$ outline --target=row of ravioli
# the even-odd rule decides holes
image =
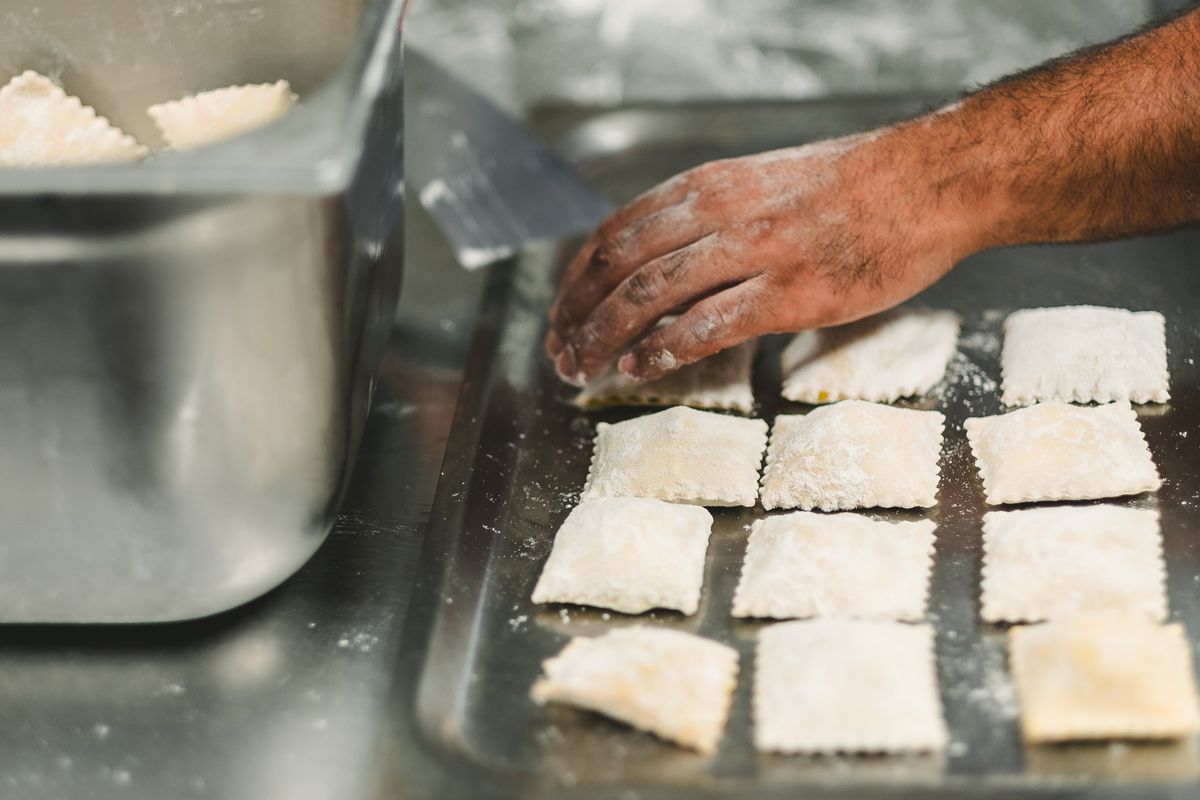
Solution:
[[[932,627],[923,623],[928,602],[935,524],[928,520],[893,523],[848,513],[822,514],[800,511],[754,521],[732,605],[732,616],[781,620],[758,633],[753,690],[754,741],[758,749],[788,753],[915,752],[941,749],[948,741],[937,688]],[[1200,729],[1200,705],[1193,678],[1190,646],[1181,624],[1160,625],[1168,612],[1158,512],[1105,504],[998,511],[985,514],[982,618],[989,622],[1023,623],[1009,629],[1011,664],[1019,701],[1022,735],[1030,743],[1089,739],[1186,737]],[[708,754],[721,739],[739,664],[736,649],[689,633],[635,625],[593,639],[579,636],[547,663],[531,696],[592,709]],[[560,529],[532,596],[534,603],[573,603],[634,614],[661,607],[691,615],[698,611],[712,516],[703,508],[643,498],[600,498],[577,505]]]
[[[1013,408],[1041,402],[1106,403],[1125,400],[1135,403],[1164,403],[1170,398],[1164,319],[1161,313],[1091,306],[1021,309],[1006,317],[1001,357],[1002,403]],[[962,319],[956,313],[943,310],[897,308],[846,325],[798,333],[781,354],[783,398],[812,405],[851,399],[885,403],[929,393],[943,378],[956,349]],[[613,405],[677,405],[751,413],[754,403],[750,377],[758,343],[751,340],[675,370],[653,381],[636,384],[618,373],[615,360],[576,396],[575,404],[585,409]]]
[[[615,425],[598,424],[593,463],[581,503],[563,525],[533,595],[534,602],[572,602],[635,613],[658,607],[696,613],[711,519],[704,509],[672,504],[753,505],[758,497],[758,465],[768,449],[760,496],[765,508],[841,509],[935,505],[943,415],[851,401],[777,419],[766,447],[766,424],[680,408]],[[733,616],[810,619],[771,625],[759,634],[754,681],[755,742],[760,749],[787,752],[889,752],[937,749],[947,741],[936,683],[932,627],[916,623],[925,616],[933,550],[933,521],[892,524],[853,515],[796,513],[755,521],[733,604]],[[1160,626],[1167,613],[1161,545],[1156,512],[1110,506],[993,512],[985,515],[983,617],[986,621],[1050,623],[1010,630],[1012,667],[1020,698],[1022,731],[1031,742],[1087,738],[1183,736],[1200,726],[1187,639],[1180,625]],[[1129,403],[1168,399],[1162,315],[1083,307],[1016,312],[1005,325],[1004,403],[1050,402],[1009,414],[968,420],[966,428],[990,504],[1121,496],[1159,488],[1158,474]],[[737,652],[722,644],[680,632],[634,626],[594,639],[577,638],[547,664],[532,697],[582,705],[708,753],[721,737],[737,670]],[[844,328],[800,334],[784,354],[785,396],[810,403],[851,398],[888,401],[928,390],[940,380],[957,342],[958,317],[947,312],[896,311]],[[1055,400],[1119,402],[1097,408],[1078,408]],[[694,376],[685,382],[694,398],[705,396]],[[596,404],[594,384],[581,397],[581,405]],[[651,388],[642,401],[670,393]]]
[[[932,507],[936,504],[945,417],[940,412],[906,409],[858,400],[844,400],[801,415],[778,415],[767,439],[768,423],[679,406],[614,424],[598,422],[592,464],[582,498],[635,496],[710,506],[754,506],[760,499],[765,509],[837,510]],[[1057,500],[1087,500],[1138,494],[1158,489],[1162,483],[1134,411],[1126,400],[1092,408],[1051,401],[1004,414],[965,420],[966,432],[981,475],[987,502],[994,505]],[[766,464],[758,480],[765,450]]]

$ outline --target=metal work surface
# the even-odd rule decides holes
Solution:
[[[195,622],[132,626],[0,626],[0,699],[6,720],[0,735],[0,797],[10,800],[178,800],[185,797],[230,800],[369,800],[378,786],[378,748],[400,632],[461,379],[461,370],[478,301],[477,275],[463,274],[432,223],[417,205],[408,220],[404,311],[381,364],[374,400],[347,494],[330,535],[312,559],[282,586],[262,598],[230,612]]]
[[[1195,443],[1200,420],[1200,375],[1193,361],[1200,346],[1200,233],[1184,232],[1164,237],[1093,246],[1005,249],[976,254],[912,302],[955,310],[965,318],[959,350],[944,384],[913,407],[939,409],[948,416],[938,506],[927,511],[879,511],[885,519],[933,518],[939,525],[928,620],[936,627],[939,682],[952,742],[943,755],[895,757],[789,757],[756,754],[751,742],[750,699],[754,637],[762,623],[730,619],[730,606],[750,523],[762,509],[717,509],[699,613],[651,612],[637,617],[567,605],[535,606],[528,600],[557,528],[576,501],[587,472],[596,422],[626,419],[646,410],[583,412],[569,404],[574,390],[559,382],[540,349],[556,271],[578,242],[534,250],[516,264],[495,268],[472,350],[415,589],[393,702],[390,765],[393,784],[416,796],[658,797],[663,796],[1123,796],[1194,797],[1200,790],[1200,758],[1195,743],[1024,747],[1019,738],[1003,628],[979,621],[982,490],[962,428],[964,418],[1000,412],[998,360],[1004,314],[1021,307],[1089,303],[1165,313],[1172,380],[1170,404],[1141,407],[1138,415],[1165,483],[1155,495],[1114,501],[1161,509],[1171,614],[1200,642],[1200,554],[1193,508],[1200,499],[1200,460]],[[696,632],[737,647],[742,667],[724,742],[709,759],[590,713],[563,707],[538,708],[527,697],[542,662],[575,635],[593,635],[635,622]],[[633,109],[597,116],[568,134],[563,147],[610,198],[619,202],[682,169],[708,159],[792,144],[873,125],[919,110],[921,102],[865,101]],[[807,410],[780,398],[779,352],[787,337],[768,337],[755,370],[756,417]]]

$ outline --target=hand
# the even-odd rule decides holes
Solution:
[[[972,249],[960,217],[934,186],[927,186],[921,148],[910,148],[903,129],[886,130],[745,157],[708,163],[672,178],[615,212],[599,226],[565,270],[545,347],[562,379],[583,386],[620,352],[619,372],[635,380],[647,380],[757,335],[814,328],[849,322],[897,304],[936,280]],[[672,323],[655,331],[659,319],[674,312],[681,315]]]

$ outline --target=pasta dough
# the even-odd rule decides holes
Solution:
[[[707,509],[639,498],[603,498],[586,502],[575,508],[557,533],[552,550],[531,598],[536,603],[566,602],[607,608],[636,615],[652,608],[670,608],[694,615],[698,608],[712,518]]]
[[[1057,622],[1011,628],[1009,633],[1011,662],[1021,711],[1021,730],[1026,741],[1037,742],[1114,738],[1176,738],[1200,731],[1200,714],[1192,669],[1191,650],[1181,624],[1161,626],[1138,614],[1083,614]]]
[[[1043,403],[1003,415],[967,419],[964,426],[982,477],[987,503],[995,504],[1106,498],[1157,490],[1162,485],[1134,412],[1127,401],[1087,409],[1058,402]]]
[[[0,88],[0,167],[30,167],[74,165],[130,161],[146,156],[148,149],[101,117],[75,97],[69,96],[49,79],[33,71],[26,71]]]
[[[872,507],[929,507],[935,505],[940,470],[938,464],[943,433],[944,416],[938,412],[909,410],[855,400],[849,400],[815,409],[805,416],[778,415],[771,436],[762,483],[762,502],[765,509],[794,507],[827,511]]]
[[[204,92],[178,100],[151,106],[147,112],[161,132],[168,145],[177,150],[190,150],[246,133],[279,118],[295,105],[297,99],[287,80],[272,83],[228,87]]]
[[[891,402],[900,398],[926,393],[942,379],[955,350],[961,319],[954,312],[900,308],[888,311],[847,325],[798,333],[782,354],[783,396],[790,400],[816,404],[848,399]]]
[[[1085,403],[1121,401],[1165,403],[1169,398],[1164,316],[1157,312],[1132,312],[1120,309],[1089,306],[1028,309],[1012,313],[1005,322],[1005,339],[1001,358],[1004,404],[1025,405],[1048,400]]]
[[[614,424],[598,423],[591,469],[581,500],[603,497],[642,497],[707,506],[752,506],[756,503],[758,471],[766,444],[767,424],[761,420],[743,419],[679,406],[653,414]]]
[[[934,632],[931,626],[878,621],[817,620],[780,623],[766,628],[759,634],[753,701],[757,749],[790,753],[882,753],[937,750],[945,746],[947,738],[936,681],[933,644]]]
[[[657,379],[641,383],[632,382],[617,371],[615,359],[581,391],[574,401],[580,407],[589,408],[616,405],[684,405],[697,408],[730,409],[750,413],[754,401],[751,386],[751,372],[757,349],[757,340],[751,340],[719,352],[670,372]]]
[[[539,704],[555,701],[595,711],[707,754],[714,752],[724,730],[738,671],[738,653],[733,648],[689,633],[667,629],[637,626],[617,629],[597,638],[576,637],[556,656],[543,662],[544,676],[533,685],[530,696]]]
[[[982,585],[982,619],[992,622],[1032,622],[1065,618],[1080,612],[1123,611],[1161,622],[1167,616],[1164,569],[1157,511],[1106,505],[1083,507],[1059,507],[990,512],[984,516],[984,559]]]
[[[849,617],[894,619],[914,621],[924,618],[933,558],[935,523],[928,520],[891,524],[848,513],[827,515],[805,512],[795,512],[754,521],[731,613],[736,617]]]

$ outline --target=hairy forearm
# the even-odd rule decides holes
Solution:
[[[878,142],[880,152],[863,156],[897,159],[920,177],[917,181],[956,234],[956,259],[982,248],[1009,244],[1105,240],[1160,231],[1200,221],[1200,12],[1193,12],[1148,32],[1046,64],[973,94],[954,107],[895,128]],[[903,179],[911,187],[914,176]]]
[[[1200,11],[1148,32],[1052,62],[979,91],[954,106],[900,125],[856,136],[701,165],[654,188],[613,214],[592,234],[566,270],[545,346],[561,376],[578,385],[593,379],[615,355],[620,372],[634,379],[648,379],[756,335],[837,325],[878,312],[915,295],[973,252],[1001,245],[1114,239],[1169,229],[1200,221]],[[661,330],[655,325],[666,313],[680,316]]]

